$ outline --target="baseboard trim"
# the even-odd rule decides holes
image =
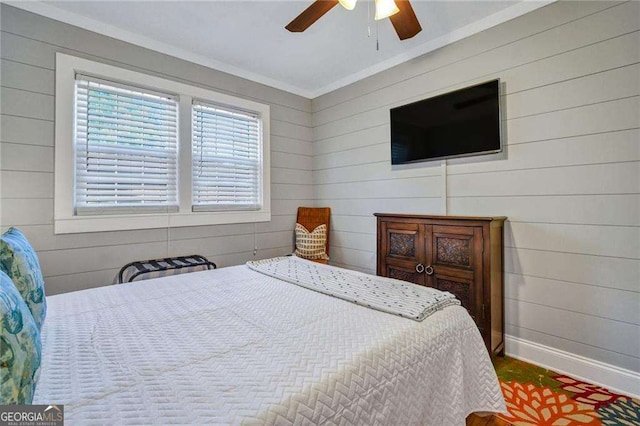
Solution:
[[[506,355],[549,369],[592,383],[605,387],[615,392],[631,396],[635,398],[640,398],[640,374],[632,371],[560,350],[512,336],[505,335]]]

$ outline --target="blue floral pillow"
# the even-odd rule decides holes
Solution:
[[[26,304],[11,280],[4,272],[0,271],[0,404],[31,404],[40,370],[41,356],[41,339],[39,330]]]
[[[39,330],[41,328],[46,316],[46,300],[44,290],[44,281],[37,255],[22,232],[15,228],[11,228],[0,237],[0,271],[4,271],[11,279],[26,303]]]

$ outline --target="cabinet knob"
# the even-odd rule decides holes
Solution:
[[[424,272],[425,268],[421,263],[420,263],[416,265],[415,269],[417,273],[421,273]]]
[[[428,275],[432,275],[434,272],[434,268],[430,265],[428,265],[425,269],[425,273]]]

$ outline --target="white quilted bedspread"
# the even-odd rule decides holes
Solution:
[[[262,424],[461,425],[470,411],[504,411],[504,404],[495,373],[475,324],[463,308],[454,306],[440,310],[421,323],[359,306],[260,274],[243,265],[101,288],[48,297],[49,312],[43,330],[43,364],[34,404],[65,404],[66,424]]]
[[[374,309],[419,321],[439,310],[452,305],[460,305],[460,301],[456,299],[453,294],[428,287],[416,285],[405,281],[366,274],[360,272],[318,263],[293,256],[286,256],[254,261],[250,261],[245,264],[251,269],[272,277],[298,285],[316,291]]]

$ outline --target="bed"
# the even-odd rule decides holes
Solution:
[[[371,309],[287,282],[241,265],[47,297],[49,311],[42,332],[43,349],[42,368],[33,404],[65,404],[65,419],[71,424],[282,424],[451,425],[462,424],[471,412],[497,412],[505,409],[495,372],[475,324],[463,307],[451,306],[439,310],[420,322]]]

